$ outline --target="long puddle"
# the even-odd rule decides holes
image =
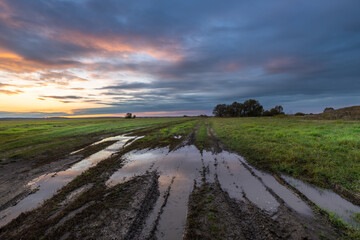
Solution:
[[[303,182],[300,180],[293,178],[289,176],[283,175],[282,178],[291,185],[301,192],[310,200],[318,206],[328,211],[335,213],[342,219],[347,223],[355,227],[360,228],[360,224],[354,220],[354,213],[360,213],[360,207],[353,204],[332,191],[331,190],[319,188]]]
[[[61,188],[85,171],[111,156],[115,152],[123,148],[127,141],[135,138],[130,136],[120,135],[121,136],[112,137],[104,139],[100,142],[117,140],[117,142],[98,152],[86,158],[75,164],[68,169],[63,171],[50,173],[39,176],[28,183],[28,186],[37,191],[34,193],[27,196],[15,205],[0,212],[0,227],[3,226],[18,216],[23,212],[29,211],[41,205],[44,200],[48,199],[56,193]]]

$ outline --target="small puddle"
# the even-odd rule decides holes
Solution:
[[[310,200],[320,207],[328,211],[336,213],[337,215],[347,223],[355,227],[360,228],[360,224],[353,220],[354,213],[360,213],[360,207],[353,204],[332,191],[327,189],[323,189],[318,187],[313,186],[302,181],[291,177],[290,176],[282,175],[282,178],[288,183],[304,194]]]
[[[79,152],[80,152],[88,147],[100,144],[100,143],[112,141],[122,141],[124,137],[127,137],[124,135],[129,135],[129,132],[128,134],[115,136],[105,138],[101,140],[91,144],[90,145],[75,151],[71,152],[70,155],[73,155]],[[129,139],[128,137],[126,141],[132,138],[130,137]]]
[[[273,213],[277,211],[279,204],[276,200],[266,189],[263,183],[259,179],[252,175],[250,171],[246,168],[244,166],[240,160],[240,156],[235,154],[223,151],[218,155],[216,156],[218,163],[217,169],[218,177],[220,183],[223,188],[229,193],[230,197],[241,200],[244,200],[243,194],[252,202],[262,209],[269,213]]]
[[[284,201],[286,205],[302,215],[309,216],[309,217],[314,215],[313,214],[312,210],[309,205],[306,204],[302,199],[297,196],[286,187],[281,184],[271,175],[256,169],[247,163],[245,159],[241,157],[240,156],[240,160],[243,164],[245,166],[256,176],[261,179],[261,181],[264,185],[270,189],[279,197]]]
[[[29,211],[41,205],[44,200],[48,199],[56,193],[59,189],[67,184],[74,179],[74,178],[95,165],[111,156],[114,152],[118,151],[125,145],[127,141],[135,137],[133,137],[122,135],[105,139],[106,141],[117,140],[117,142],[94,154],[86,158],[75,164],[68,169],[63,171],[45,174],[34,179],[27,184],[33,189],[39,189],[34,193],[29,195],[25,198],[15,205],[8,208],[0,212],[0,227],[3,226],[21,214],[22,212]]]

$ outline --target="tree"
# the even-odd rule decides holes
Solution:
[[[240,117],[244,115],[244,104],[236,102],[231,103],[233,104],[227,106],[227,116],[232,117]]]
[[[246,100],[243,105],[244,105],[244,116],[254,117],[259,116],[261,116],[263,112],[263,107],[258,101],[253,99],[248,99],[250,100]]]
[[[132,113],[127,113],[125,116],[125,118],[129,119],[132,118]]]
[[[277,106],[276,106],[270,110],[271,116],[280,115],[280,114],[284,114],[283,109],[283,107],[279,105]]]
[[[135,113],[132,117],[134,120],[136,117]]]
[[[227,112],[227,105],[225,104],[218,104],[213,110],[213,114],[217,117],[225,117]]]
[[[272,111],[267,110],[263,112],[263,116],[272,116],[274,115],[270,112]]]

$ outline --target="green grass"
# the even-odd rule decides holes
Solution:
[[[341,185],[348,189],[360,192],[360,121],[352,121],[306,120],[302,118],[278,118],[214,118],[209,121],[218,136],[228,147],[242,155],[251,163],[268,170],[286,173],[306,181],[325,187],[329,187],[329,183],[336,183]]]
[[[199,148],[197,149],[203,150],[205,149],[207,141],[207,129],[206,125],[204,121],[201,121],[199,127],[197,131],[196,138],[196,146]]]
[[[147,132],[145,137],[138,140],[136,145],[132,146],[136,148],[138,144],[139,145],[147,146],[149,148],[153,148],[169,146],[172,150],[176,145],[181,143],[185,138],[187,136],[193,131],[198,121],[197,119],[193,119],[185,118],[187,120],[184,122],[177,122],[168,126],[162,128],[155,131],[150,130]],[[142,134],[140,131],[140,135]]]
[[[50,120],[35,120],[13,121],[0,121],[0,160],[7,159],[13,160],[16,159],[41,161],[41,159],[51,157],[58,158],[57,153],[61,154],[75,150],[85,145],[93,142],[105,135],[115,135],[119,133],[139,128],[155,126],[171,122],[184,121],[187,119],[181,118],[140,118],[136,119],[72,119]]]

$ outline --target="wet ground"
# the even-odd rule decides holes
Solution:
[[[126,136],[122,135],[98,141],[95,145],[109,141],[113,141],[110,146],[75,163],[66,170],[44,174],[31,181],[26,185],[32,189],[31,193],[7,207],[0,212],[0,239],[18,239],[18,237],[33,239],[43,238],[50,239],[210,239],[336,239],[341,237],[341,233],[331,224],[326,216],[314,206],[334,212],[345,221],[355,227],[359,227],[353,217],[355,212],[360,212],[360,208],[347,201],[331,191],[319,189],[287,176],[274,176],[251,166],[239,155],[220,149],[216,151],[199,151],[188,137],[172,151],[167,148],[125,150],[134,143],[139,136]],[[77,155],[77,151],[69,155]],[[174,138],[181,139],[181,135]]]

